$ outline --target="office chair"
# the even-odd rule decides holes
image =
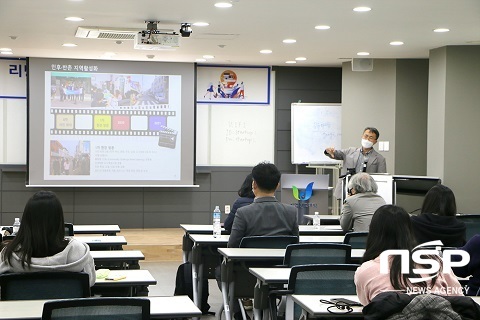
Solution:
[[[368,232],[349,232],[345,234],[344,240],[344,244],[350,244],[352,249],[366,249],[366,244],[368,236]]]
[[[150,319],[150,300],[137,298],[87,298],[85,299],[71,299],[65,300],[47,301],[44,305],[42,316],[42,320],[73,320],[77,319],[88,320],[115,320],[119,319],[126,320],[145,320]]]
[[[351,246],[346,244],[328,243],[304,243],[299,244],[293,244],[287,246],[283,265],[286,267],[291,267],[300,265],[323,264],[345,264],[350,263],[351,253]],[[276,312],[276,307],[277,299],[282,298],[279,294],[283,291],[274,288],[270,288],[271,291],[268,298],[269,305],[272,312]]]
[[[280,235],[276,236],[251,236],[242,238],[240,245],[241,248],[267,248],[284,249],[290,244],[294,244],[299,242],[299,237],[290,235]]]
[[[1,300],[24,300],[55,299],[82,298],[90,296],[89,275],[82,272],[39,272],[17,273],[6,273],[0,275],[0,284]]]
[[[479,234],[480,234],[480,214],[461,214],[463,215],[458,215],[455,217],[459,220],[464,222],[466,226],[466,241],[468,242],[474,235]]]
[[[73,224],[71,223],[66,223],[64,224],[65,226],[65,236],[74,236],[74,231]]]
[[[346,244],[328,243],[303,243],[299,244],[292,244],[287,246],[283,264],[287,267],[292,267],[297,265],[316,264],[344,264],[349,262],[351,255],[351,246]]]
[[[289,296],[293,294],[314,295],[356,295],[356,287],[354,281],[355,270],[360,266],[356,264],[315,264],[311,265],[306,265],[292,266],[287,289],[288,290],[279,290],[271,294],[276,294],[281,293],[287,295],[286,317],[293,312],[295,319],[299,319],[301,312],[301,308],[294,306],[293,300]],[[276,320],[276,306],[274,303],[271,307],[272,318]]]

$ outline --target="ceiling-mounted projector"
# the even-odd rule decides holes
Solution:
[[[137,33],[134,39],[134,49],[145,50],[165,50],[178,48],[180,44],[180,36],[174,33],[170,34],[166,33],[154,33],[149,30],[145,30]]]

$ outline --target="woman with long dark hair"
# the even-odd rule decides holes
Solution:
[[[254,201],[255,196],[252,190],[252,183],[253,181],[252,174],[248,174],[245,179],[237,193],[239,197],[234,203],[229,214],[224,223],[224,228],[230,233],[233,223],[237,209],[250,204]]]
[[[89,274],[91,287],[95,282],[95,272],[94,263],[88,245],[73,238],[65,238],[64,216],[62,206],[55,193],[48,191],[38,191],[28,201],[24,210],[19,231],[15,237],[2,251],[0,257],[0,273],[11,272],[67,271],[76,272],[85,272]]]
[[[455,197],[453,191],[448,187],[439,184],[431,188],[425,196],[421,210],[421,214],[411,217],[414,232],[418,243],[422,243],[437,240],[441,240],[444,246],[449,247],[456,247],[463,246],[466,242],[466,227],[464,222],[456,219],[457,211]]]
[[[436,293],[440,295],[463,295],[461,286],[451,270],[441,270],[431,279],[427,279],[428,274],[417,275],[412,269],[423,269],[422,265],[413,264],[411,254],[417,243],[413,232],[409,214],[403,208],[392,205],[384,205],[376,210],[371,222],[364,256],[363,263],[357,270],[355,276],[355,282],[359,299],[362,304],[367,305],[378,294],[385,291],[400,291],[409,293]],[[408,274],[402,274],[401,265],[402,259],[400,255],[392,255],[387,261],[388,273],[381,273],[380,256],[383,251],[393,249],[400,249],[409,251],[409,270]],[[411,278],[426,278],[423,282],[412,282]],[[441,258],[437,255],[430,257],[438,261],[441,266]],[[423,268],[427,269],[432,267],[428,264]]]

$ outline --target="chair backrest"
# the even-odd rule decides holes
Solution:
[[[351,255],[351,246],[346,244],[328,243],[302,243],[298,244],[292,244],[287,246],[284,261],[284,265],[291,267],[298,265],[315,264],[344,264],[349,263]]]
[[[368,232],[349,232],[345,234],[344,240],[344,244],[350,244],[352,249],[366,249],[366,244],[368,236]]]
[[[464,222],[466,226],[466,241],[468,241],[475,235],[480,233],[480,214],[463,214],[465,215],[460,215],[456,216],[457,219]]]
[[[288,284],[288,289],[294,293],[292,294],[315,295],[356,295],[356,287],[354,281],[355,270],[360,266],[356,264],[318,264],[316,265],[302,265],[292,267]],[[301,310],[298,306],[295,306],[294,311],[295,319],[299,318]]]
[[[134,320],[143,320],[150,319],[150,300],[138,298],[88,298],[84,299],[74,299],[50,301],[46,302],[43,309],[42,320],[70,320],[74,319],[91,320],[107,320],[111,319]]]
[[[17,273],[7,273],[0,275],[1,300],[25,300],[48,299],[58,299],[81,298],[90,296],[89,275],[82,272],[62,272],[39,272]]]
[[[65,236],[74,236],[74,231],[73,224],[71,223],[66,223],[64,224],[65,226]]]
[[[242,248],[264,248],[281,249],[285,249],[288,245],[298,243],[299,241],[299,237],[290,235],[280,235],[276,236],[255,236],[245,237],[241,239],[240,246]]]

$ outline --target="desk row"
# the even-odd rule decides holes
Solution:
[[[150,319],[163,319],[186,318],[197,317],[201,316],[201,312],[187,296],[177,296],[173,297],[144,297],[150,300]],[[18,300],[16,301],[2,301],[0,304],[0,320],[36,319],[40,320],[42,317],[43,306],[47,300]]]

